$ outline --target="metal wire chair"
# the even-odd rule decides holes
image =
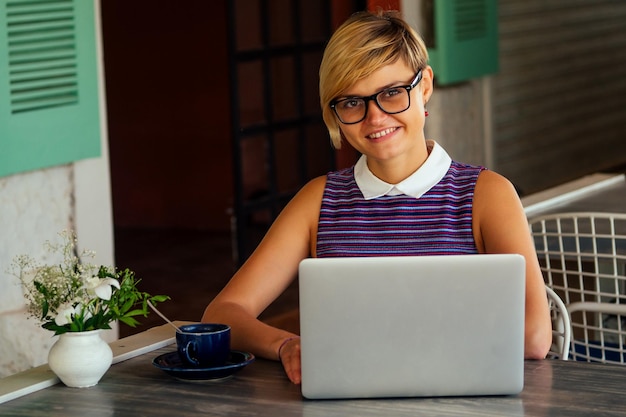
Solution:
[[[555,359],[568,360],[571,341],[571,326],[570,317],[565,305],[561,299],[550,287],[546,286],[546,290],[551,314],[553,340],[552,345],[547,357],[551,359]]]
[[[563,300],[569,313],[572,327],[570,357],[575,360],[622,364],[626,364],[626,238],[626,214],[606,213],[590,213],[564,213],[547,215],[534,218],[529,222],[536,249],[547,286],[555,291]]]

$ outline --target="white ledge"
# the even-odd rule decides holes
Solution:
[[[140,333],[109,343],[113,353],[113,364],[118,363],[175,343],[175,331],[172,326],[165,324],[165,325],[154,327]],[[0,404],[54,385],[61,382],[50,369],[48,365],[47,364],[0,379]],[[174,322],[178,325],[182,325],[190,322]]]
[[[599,173],[586,176],[576,180],[524,197],[521,200],[527,217],[529,218],[554,207],[560,205],[582,198],[590,194],[621,183],[625,183],[626,179],[625,174],[603,174]]]

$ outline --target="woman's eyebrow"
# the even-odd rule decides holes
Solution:
[[[389,83],[372,92],[371,94],[357,95],[359,94],[342,94],[337,97],[337,99],[354,98],[359,98],[368,97],[372,95],[380,92],[388,88],[401,86],[408,85],[411,81],[410,79],[408,82],[402,81],[397,81]]]

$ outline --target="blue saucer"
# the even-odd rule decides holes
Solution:
[[[214,381],[230,377],[235,373],[255,360],[254,355],[250,353],[237,351],[231,351],[230,356],[226,364],[220,366],[204,368],[200,367],[194,367],[187,364],[181,359],[177,351],[162,354],[152,360],[153,365],[174,377],[182,380],[199,382],[204,381]]]

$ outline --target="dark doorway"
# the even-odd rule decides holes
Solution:
[[[186,0],[183,4],[161,0],[106,0],[101,3],[105,77],[117,267],[133,269],[141,279],[144,292],[172,295],[172,301],[164,303],[160,309],[172,319],[199,320],[206,305],[226,283],[239,263],[246,258],[279,210],[305,181],[334,167],[336,159],[320,116],[317,94],[317,70],[323,46],[333,27],[354,11],[365,8],[364,1],[308,2],[301,0]],[[293,290],[264,313],[270,317],[298,304]],[[163,322],[153,314],[137,330],[122,326],[121,337]]]

